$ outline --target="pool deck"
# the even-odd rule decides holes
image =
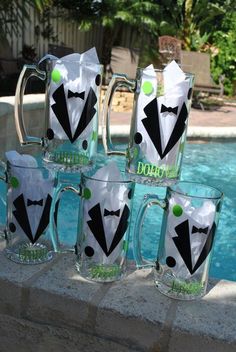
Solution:
[[[229,140],[233,139],[236,140],[236,102],[226,102],[224,105],[217,109],[210,111],[191,108],[189,119],[189,125],[187,133],[187,137],[190,139],[225,139]],[[37,132],[41,124],[40,122],[44,113],[45,94],[33,94],[24,96],[24,108],[26,117],[27,118],[32,120],[32,111],[34,114],[34,121],[30,123]],[[131,112],[115,112],[111,111],[111,132],[113,136],[120,137],[128,137],[130,129]],[[0,116],[7,116],[11,117],[8,119],[10,124],[6,130],[12,134],[15,129],[13,118],[14,112],[14,97],[0,97]],[[4,134],[3,138],[0,133],[0,140],[6,138],[3,130]],[[101,125],[98,131],[101,137]],[[7,145],[8,149],[11,147]]]
[[[5,242],[2,238],[0,242],[0,352],[35,352],[48,351],[69,352],[185,352],[236,352],[236,282],[210,279],[207,295],[200,300],[192,301],[173,300],[159,293],[153,282],[153,274],[148,270],[136,270],[132,263],[129,264],[129,273],[123,281],[103,284],[87,281],[81,278],[75,269],[75,257],[72,253],[57,254],[51,262],[38,265],[22,265],[9,261],[4,254]],[[191,110],[189,122],[188,138],[204,139],[219,138],[236,139],[236,104],[224,106],[214,111]],[[1,97],[0,102],[0,139],[2,149],[7,150],[15,148],[16,135],[13,116],[14,106],[14,97]],[[44,95],[34,95],[25,97],[25,112],[32,132],[42,133],[39,129],[44,111]],[[118,136],[128,136],[131,113],[111,113],[112,133]]]
[[[204,298],[194,301],[184,301],[171,299],[159,293],[153,282],[153,275],[149,269],[143,270],[136,270],[130,263],[128,276],[121,281],[103,284],[88,281],[80,277],[75,269],[75,257],[72,253],[56,255],[53,261],[38,265],[20,265],[8,260],[3,254],[4,244],[0,242],[0,352],[14,352],[17,345],[17,352],[51,351],[66,352],[180,352],[236,352],[236,283],[224,280],[210,280],[207,294]]]
[[[225,138],[236,139],[236,103],[227,103],[219,108],[215,110],[210,111],[197,109],[192,108],[190,112],[188,131],[187,136],[193,139]],[[129,133],[129,128],[131,117],[131,112],[124,112],[120,113],[116,112],[111,112],[111,131],[112,135],[119,136],[127,136]]]

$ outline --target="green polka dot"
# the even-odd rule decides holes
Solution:
[[[92,140],[95,141],[97,140],[98,135],[96,131],[93,131],[92,136]]]
[[[146,82],[143,83],[142,88],[143,91],[145,95],[148,95],[152,93],[153,91],[153,87],[151,83],[151,82],[146,81]]]
[[[83,192],[83,197],[88,200],[89,199],[91,198],[91,192],[89,188],[85,188]]]
[[[56,83],[58,83],[61,79],[61,75],[59,70],[56,69],[52,71],[51,76],[52,80]]]
[[[10,179],[10,183],[13,188],[15,188],[19,187],[20,183],[18,179],[19,178],[17,178],[14,176],[13,175]]]
[[[174,205],[174,207],[172,209],[172,213],[173,211],[174,216],[178,217],[182,215],[183,211],[182,207],[179,205],[178,204]]]

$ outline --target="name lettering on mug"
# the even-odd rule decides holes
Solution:
[[[152,164],[140,162],[138,162],[138,166],[136,172],[138,175],[142,175],[147,176],[158,178],[173,178],[178,176],[178,170],[175,166],[165,165],[164,165],[160,167],[157,166]]]
[[[188,283],[184,282],[179,282],[175,280],[173,280],[172,283],[170,291],[169,289],[169,293],[171,292],[175,292],[178,294],[198,294],[202,291],[203,287],[203,284],[200,282],[192,282]]]
[[[61,151],[59,152],[55,152],[54,154],[55,162],[72,165],[76,164],[87,165],[89,164],[89,159],[86,155],[82,154],[75,153],[71,152],[65,152]]]

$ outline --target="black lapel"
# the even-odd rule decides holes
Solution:
[[[52,202],[52,197],[48,194],[40,220],[37,230],[34,237],[34,242],[32,243],[35,243],[45,230],[47,227],[49,223],[49,218],[51,202]]]
[[[16,210],[13,211],[13,215],[14,215],[18,223],[21,227],[24,232],[31,242],[32,243],[34,243],[34,239],[33,238],[29,221],[28,216],[27,210],[26,208],[23,194],[22,194],[16,198],[13,202],[13,206],[14,205]]]
[[[87,223],[90,229],[94,236],[106,255],[106,256],[110,255],[108,253],[107,247],[105,234],[103,225],[102,216],[101,212],[100,203],[97,203],[94,207],[89,210],[88,213],[91,218],[91,220],[87,221]]]
[[[64,88],[63,84],[56,89],[52,95],[53,98],[55,102],[55,104],[51,105],[51,107],[54,113],[62,127],[72,144],[74,142],[71,131],[70,123],[67,106],[67,101],[65,95]]]
[[[117,228],[112,242],[108,252],[108,256],[110,255],[119,243],[123,237],[127,229],[128,225],[128,218],[129,220],[130,211],[127,205],[125,205]]]
[[[201,265],[207,257],[211,250],[213,245],[215,233],[216,227],[215,221],[209,233],[208,237],[200,255],[192,271],[193,274]]]
[[[180,254],[190,273],[192,274],[192,268],[191,249],[190,237],[189,228],[189,222],[190,221],[186,220],[185,221],[181,223],[175,227],[175,230],[178,236],[179,237],[174,237],[172,238]]]
[[[85,103],[79,122],[73,137],[72,139],[72,143],[74,142],[85,129],[88,125],[92,119],[95,113],[96,113],[96,109],[94,107],[97,101],[97,98],[95,93],[91,87]]]
[[[174,146],[180,138],[182,135],[186,127],[186,126],[185,122],[188,116],[188,112],[185,103],[183,103],[181,110],[177,118],[177,120],[171,135],[169,140],[164,151],[162,155],[162,158],[164,158]]]
[[[161,139],[159,122],[159,118],[157,100],[155,97],[150,103],[145,106],[144,111],[147,117],[141,120],[148,134],[158,153],[161,159],[163,158],[162,152]]]

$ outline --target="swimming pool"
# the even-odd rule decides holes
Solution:
[[[203,144],[187,143],[184,156],[181,179],[184,180],[200,182],[209,184],[218,188],[224,192],[224,196],[223,205],[214,247],[212,262],[210,273],[212,277],[236,281],[236,157],[236,143],[213,143],[209,142]],[[79,197],[68,191],[62,198],[59,209],[58,224],[60,236],[69,244],[73,246],[76,240],[77,222],[78,215]],[[143,255],[147,258],[152,259],[156,256],[162,217],[162,211],[157,207],[153,207],[148,210],[147,219],[143,228]],[[154,193],[164,197],[165,193],[165,187],[153,187],[136,184],[131,227],[131,239],[138,209],[142,201],[143,196],[147,193]],[[125,162],[123,157],[115,157],[120,169],[124,169]],[[74,183],[79,183],[79,177],[72,174],[71,179]],[[103,156],[101,154],[102,147],[100,147],[100,156],[97,161],[102,165]],[[0,194],[5,191],[1,181],[0,188]],[[1,213],[1,224],[3,221],[3,213]],[[130,250],[130,256],[132,259],[132,250]]]
[[[214,247],[212,262],[210,273],[212,277],[236,281],[236,157],[236,143],[210,143],[197,144],[187,143],[183,162],[181,179],[205,183],[216,187],[224,192],[224,196],[223,205]],[[153,207],[148,210],[147,219],[143,228],[143,255],[147,258],[152,259],[156,256],[162,217],[162,211],[157,207]],[[75,203],[79,200],[75,195],[68,193],[62,202],[61,210],[59,210],[67,216],[60,216],[59,225],[62,237],[67,238],[74,244],[76,236],[77,214]],[[164,197],[165,193],[165,187],[153,187],[136,184],[131,227],[131,238],[134,228],[134,224],[139,206],[142,201],[143,196],[147,193],[154,193]],[[123,157],[116,157],[115,159],[122,170],[125,164]],[[102,157],[98,159],[102,166]],[[132,257],[132,250],[130,250],[130,257]]]
[[[210,275],[217,278],[222,278],[236,281],[236,143],[209,143],[200,145],[192,144],[187,144],[186,153],[184,159],[182,179],[195,180],[199,182],[207,183],[218,188],[224,192],[224,198],[214,249]]]
[[[180,179],[205,183],[216,187],[223,191],[224,195],[224,199],[213,252],[212,263],[210,270],[210,276],[217,278],[226,279],[236,281],[236,156],[236,143],[215,143],[193,144],[187,143],[182,168],[182,175]],[[158,250],[156,250],[159,237],[158,233],[161,225],[161,211],[156,206],[153,211],[152,207],[149,212],[148,221],[144,226],[145,246],[143,254],[153,258]],[[156,193],[153,187],[146,188],[139,185],[136,189],[136,203],[140,204],[143,194],[148,193]],[[156,229],[151,233],[150,229]],[[156,216],[158,212],[159,218]]]

